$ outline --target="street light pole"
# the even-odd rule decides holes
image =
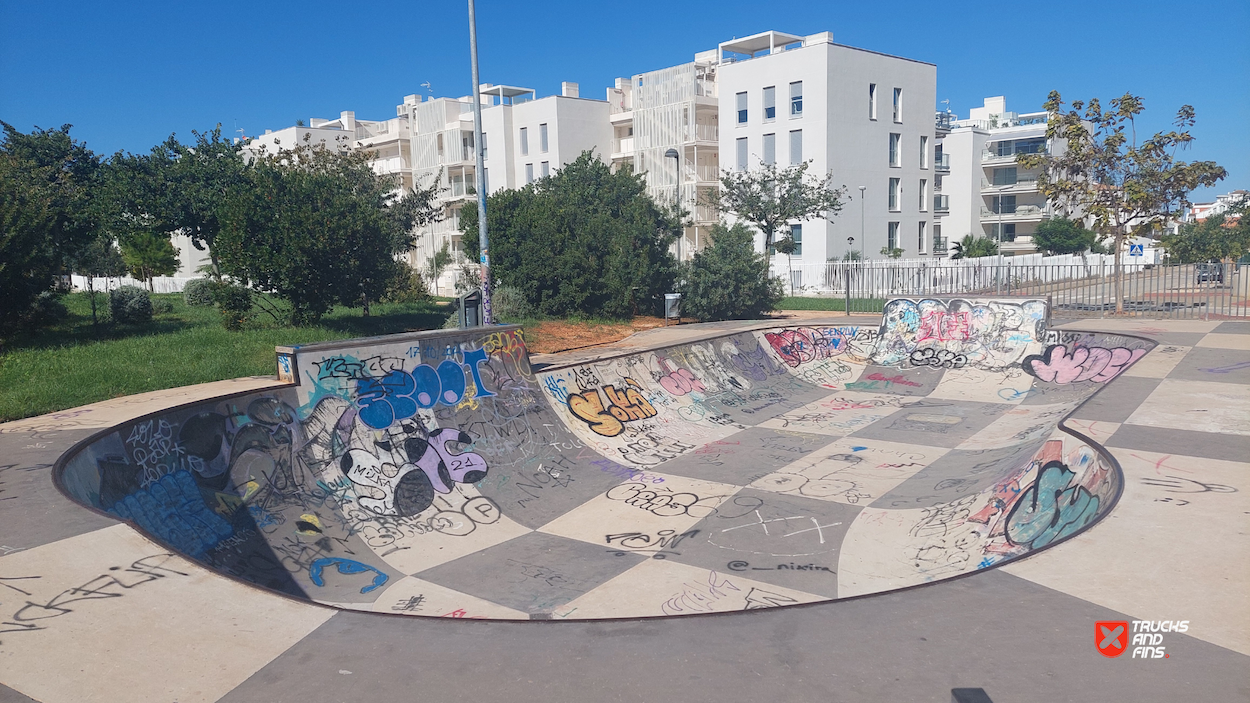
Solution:
[[[844,270],[845,280],[845,313],[848,317],[851,313],[850,308],[851,263],[849,255],[845,264]],[[852,249],[854,242],[854,238],[849,235],[847,239],[848,245],[848,253]]]
[[[491,297],[491,280],[487,223],[483,141],[480,88],[474,0],[468,0],[468,11],[470,35],[471,65],[473,98],[475,165],[475,185],[477,193],[479,225],[480,274],[482,301],[482,319],[484,326],[493,324]]]
[[[676,181],[674,202],[680,209],[680,191],[681,185],[680,154],[676,149],[670,148],[664,154],[665,158],[674,158],[675,164]],[[684,242],[684,229],[681,237],[678,241],[678,258],[680,261]]]
[[[861,236],[860,240],[861,252],[861,259],[865,259],[864,246],[865,239],[864,224],[864,207],[865,209],[864,199],[866,188],[867,187],[862,185],[858,187],[861,194]]]

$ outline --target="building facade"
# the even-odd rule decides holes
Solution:
[[[792,223],[792,232],[799,246],[794,263],[821,263],[846,257],[881,258],[881,249],[902,250],[902,257],[929,256],[933,254],[933,213],[936,69],[935,65],[837,44],[829,32],[806,36],[767,32],[719,45],[720,143],[724,168],[745,172],[770,163],[783,167],[811,161],[809,172],[819,177],[831,172],[837,186],[846,186],[850,198],[839,214],[829,218]]]

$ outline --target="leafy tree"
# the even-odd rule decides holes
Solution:
[[[200,251],[208,251],[215,273],[219,274],[219,263],[214,248],[215,241],[222,228],[222,213],[234,190],[245,187],[247,166],[241,152],[241,146],[222,136],[220,123],[213,130],[206,132],[193,132],[195,142],[194,146],[182,145],[172,134],[159,148],[170,186],[165,204],[165,224],[169,231],[177,231],[190,237],[193,246]]]
[[[953,244],[951,259],[974,258],[997,255],[999,250],[998,243],[986,237],[978,237],[970,233],[961,240]]]
[[[27,135],[8,124],[0,122],[3,132],[0,142],[0,303],[0,334],[7,334],[28,320],[31,307],[39,293],[52,287],[56,276],[65,271],[69,260],[91,241],[97,230],[97,215],[92,206],[92,198],[98,183],[100,163],[97,156],[69,135],[70,125],[55,129],[35,129]]]
[[[622,318],[643,309],[654,314],[660,313],[664,293],[669,292],[677,269],[669,248],[682,231],[681,217],[657,205],[647,194],[644,180],[627,168],[614,173],[590,152],[585,153],[553,174],[519,190],[503,190],[489,197],[487,211],[491,245],[492,271],[502,285],[516,287],[540,314],[555,316],[574,314]],[[476,208],[464,208],[461,213],[462,246],[472,261],[479,258]]]
[[[93,328],[98,328],[97,292],[94,288],[94,277],[110,278],[123,276],[126,271],[126,264],[112,237],[97,236],[75,256],[71,258],[69,265],[71,271],[85,278],[88,296],[91,307]]]
[[[168,234],[161,234],[148,229],[137,229],[121,237],[120,243],[122,256],[126,266],[132,277],[139,281],[148,283],[149,291],[154,292],[154,277],[159,276],[174,275],[180,267],[177,248],[172,245]]]
[[[1093,230],[1101,238],[1113,238],[1115,259],[1114,290],[1118,314],[1123,312],[1122,259],[1125,240],[1131,236],[1148,236],[1188,206],[1188,193],[1200,186],[1210,186],[1226,176],[1226,170],[1210,161],[1188,163],[1176,160],[1176,152],[1194,140],[1188,129],[1196,123],[1194,109],[1187,104],[1176,113],[1175,130],[1157,133],[1138,145],[1134,120],[1144,110],[1141,98],[1128,93],[1112,100],[1105,111],[1098,100],[1074,101],[1066,111],[1060,93],[1052,91],[1043,107],[1049,112],[1047,139],[1062,141],[1066,148],[1057,154],[1021,154],[1016,159],[1022,167],[1043,169],[1036,182],[1041,193],[1070,212],[1079,212],[1093,219]]]
[[[882,255],[892,259],[900,259],[904,253],[903,249],[898,247],[892,248],[887,246],[881,248],[880,253]]]
[[[257,289],[277,294],[290,302],[289,321],[296,326],[315,321],[336,303],[353,306],[380,299],[403,269],[395,256],[411,248],[413,223],[432,220],[433,188],[397,195],[394,178],[373,172],[367,152],[341,152],[318,147],[303,146],[258,158],[246,172],[246,187],[234,190],[222,212],[222,227],[214,240],[222,272]]]
[[[807,174],[811,161],[780,169],[775,165],[765,165],[753,171],[722,171],[719,205],[722,209],[755,226],[764,236],[764,250],[768,251],[779,233],[788,231],[789,223],[833,216],[839,212],[846,201],[847,186],[834,187],[832,173],[822,177]]]
[[[1097,237],[1094,232],[1085,229],[1080,221],[1060,217],[1046,220],[1039,224],[1033,235],[1033,243],[1046,254],[1079,254],[1090,250],[1097,245]]]
[[[790,288],[791,295],[794,295],[794,280],[792,268],[792,255],[798,248],[798,243],[793,239],[792,232],[784,238],[776,241],[774,245],[774,250],[778,253],[787,256],[787,263]]]
[[[682,265],[680,291],[683,295],[682,312],[701,321],[756,318],[773,309],[783,294],[783,283],[770,275],[768,256],[755,252],[753,232],[739,221],[728,229],[722,224],[714,227],[711,233],[712,245],[695,254],[692,260]]]
[[[1236,260],[1250,250],[1250,219],[1243,214],[1240,218],[1229,218],[1224,214],[1217,214],[1204,219],[1183,224],[1175,235],[1164,235],[1162,242],[1173,263],[1191,263],[1218,260],[1223,261]]]

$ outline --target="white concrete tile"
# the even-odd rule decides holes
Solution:
[[[1122,373],[1126,376],[1132,376],[1161,379],[1166,377],[1189,351],[1191,347],[1172,345],[1160,345],[1148,353]]]
[[[758,426],[764,428],[805,432],[841,437],[895,413],[900,409],[921,402],[923,397],[903,396],[841,390],[827,398],[807,404],[800,408],[762,422]]]
[[[1018,367],[1004,371],[990,371],[971,367],[946,370],[938,384],[928,398],[933,399],[961,400],[1005,404],[1019,404],[1024,400],[1035,379],[1022,371]]]
[[[0,589],[0,637],[0,681],[43,703],[115,702],[120,703],[212,703],[329,619],[335,610],[307,605],[221,577],[152,543],[123,524],[0,557],[0,583],[9,587]]]
[[[961,450],[980,450],[1006,447],[1042,439],[1051,434],[1061,418],[1071,412],[1079,402],[1045,405],[1019,405],[1009,410],[957,447]]]
[[[1200,347],[1250,351],[1250,335],[1238,334],[1210,333],[1203,337],[1195,346]]]
[[[1101,444],[1113,435],[1120,428],[1120,423],[1102,421],[1073,419],[1064,422],[1063,425],[1072,429],[1080,433]]]
[[[751,488],[789,495],[827,500],[854,505],[867,505],[948,452],[946,449],[859,438],[843,438],[752,483]]]
[[[1237,384],[1193,381],[1180,379],[1164,379],[1155,390],[1125,422],[1130,424],[1215,433],[1250,435],[1250,387]]]
[[[389,587],[371,604],[341,604],[343,608],[360,609],[364,606],[376,613],[398,614],[415,616],[478,619],[530,620],[529,614],[415,577],[410,576],[399,580]]]

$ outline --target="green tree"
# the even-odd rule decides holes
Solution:
[[[489,197],[487,211],[490,235],[492,271],[503,285],[516,287],[541,314],[556,316],[575,314],[623,318],[642,310],[659,315],[665,293],[671,291],[677,264],[668,249],[681,233],[682,223],[679,215],[658,205],[647,195],[644,180],[627,168],[615,172],[588,151],[550,176],[518,190],[503,190]],[[479,259],[477,208],[465,207],[461,212],[462,246],[470,260]]]
[[[793,238],[792,232],[785,237],[776,241],[774,245],[774,250],[778,253],[787,256],[788,277],[791,295],[794,295],[794,280],[792,268],[792,256],[797,249],[799,245]]]
[[[1162,243],[1173,263],[1191,263],[1217,260],[1224,261],[1237,260],[1250,250],[1250,219],[1243,214],[1240,218],[1230,218],[1223,214],[1217,214],[1204,219],[1183,224],[1176,234],[1163,236]]]
[[[186,234],[197,250],[208,251],[215,275],[219,275],[219,263],[214,248],[215,241],[222,228],[223,209],[234,191],[247,184],[247,165],[241,153],[241,146],[223,138],[219,123],[209,132],[193,132],[195,142],[194,146],[183,145],[172,135],[158,148],[161,152],[161,166],[167,170],[170,187],[166,190],[165,223],[169,230]]]
[[[100,161],[85,145],[69,136],[70,124],[57,129],[35,129],[26,135],[7,123],[0,122],[3,132],[0,142],[0,302],[0,335],[6,335],[29,320],[31,307],[40,293],[52,287],[57,276],[67,271],[67,263],[97,234],[98,218],[92,204],[99,177]]]
[[[986,237],[978,237],[970,233],[952,245],[952,252],[951,259],[975,258],[996,255],[999,251],[998,243]]]
[[[97,293],[94,287],[94,277],[110,278],[123,276],[127,270],[125,262],[113,239],[107,236],[97,236],[75,256],[71,258],[69,265],[71,271],[85,278],[87,291],[91,307],[93,328],[98,330]]]
[[[880,254],[892,259],[900,259],[904,253],[903,249],[898,247],[892,248],[887,246],[880,249]]]
[[[1066,111],[1060,93],[1052,90],[1044,106],[1050,115],[1047,128],[1047,139],[1063,142],[1065,148],[1058,153],[1021,154],[1016,158],[1021,167],[1043,169],[1037,180],[1038,191],[1070,212],[1078,212],[1093,219],[1093,231],[1101,238],[1112,238],[1115,261],[1114,285],[1117,313],[1123,313],[1122,259],[1125,240],[1131,236],[1149,236],[1188,206],[1188,194],[1198,186],[1210,186],[1226,176],[1226,170],[1212,161],[1186,162],[1176,160],[1176,152],[1194,141],[1189,129],[1196,123],[1194,109],[1186,104],[1177,113],[1172,131],[1158,133],[1138,144],[1134,122],[1144,109],[1141,98],[1128,93],[1112,100],[1105,111],[1098,100],[1074,101]]]
[[[790,223],[836,216],[846,201],[847,186],[835,187],[832,173],[821,177],[806,173],[811,161],[782,169],[770,164],[751,171],[722,171],[718,206],[754,226],[764,235],[764,251],[769,250],[778,234],[788,231]]]
[[[1063,254],[1079,254],[1090,250],[1097,245],[1097,237],[1094,232],[1085,229],[1080,221],[1060,217],[1046,220],[1039,224],[1033,235],[1033,243],[1043,252],[1050,255]]]
[[[403,269],[395,257],[413,246],[412,224],[431,219],[432,190],[397,194],[394,177],[378,174],[370,167],[368,152],[341,152],[320,147],[303,146],[258,158],[247,171],[246,187],[234,190],[222,212],[222,226],[214,242],[222,272],[258,290],[274,293],[290,302],[289,321],[296,326],[316,321],[335,304],[356,306],[380,299]]]
[[[739,221],[730,228],[716,224],[711,233],[712,245],[694,255],[693,259],[682,266],[679,290],[683,295],[682,306],[683,314],[703,321],[759,318],[763,313],[773,310],[783,294],[783,283],[770,275],[768,256],[755,252],[753,232]]]
[[[154,292],[154,277],[165,276],[176,274],[179,268],[178,250],[172,244],[168,234],[163,234],[144,228],[138,228],[120,238],[121,253],[127,269],[133,278],[141,282],[147,282],[149,291]]]

